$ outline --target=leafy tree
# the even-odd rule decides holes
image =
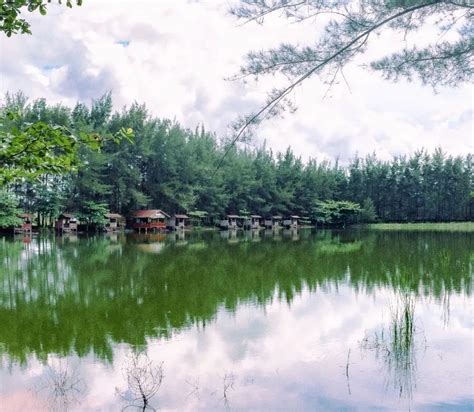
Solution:
[[[455,86],[471,80],[474,72],[472,62],[474,50],[473,23],[473,4],[467,1],[423,0],[391,0],[387,1],[369,0],[362,1],[298,0],[241,0],[239,5],[230,10],[233,15],[248,22],[263,24],[266,17],[273,14],[279,14],[294,22],[312,21],[316,25],[321,21],[325,26],[317,40],[304,46],[285,42],[278,47],[261,51],[252,51],[247,56],[247,62],[236,78],[257,77],[279,73],[289,78],[289,84],[281,89],[274,89],[268,95],[267,101],[263,107],[237,124],[240,130],[235,139],[239,139],[250,124],[256,123],[268,115],[276,114],[290,104],[287,98],[294,88],[313,76],[319,76],[330,86],[341,77],[346,66],[367,51],[369,43],[375,40],[383,30],[398,34],[405,42],[401,50],[371,62],[367,65],[373,70],[381,72],[386,79],[393,80],[418,78],[422,83],[437,86]],[[427,45],[421,44],[419,30],[434,24],[439,34]]]
[[[63,176],[51,175],[43,175],[37,183],[32,185],[32,192],[30,195],[32,202],[31,209],[35,210],[37,214],[37,221],[39,226],[43,226],[52,225],[56,219],[63,210],[70,185],[70,179]]]
[[[91,226],[96,230],[98,230],[105,225],[108,221],[106,215],[109,211],[106,204],[93,202],[94,201],[85,201],[82,205],[78,217],[79,221],[87,226],[87,231]]]
[[[14,34],[31,34],[30,25],[26,20],[20,17],[20,16],[23,11],[31,12],[38,12],[42,15],[47,15],[47,7],[51,0],[0,0],[0,31],[4,33],[6,36],[10,37]],[[72,0],[66,0],[66,6],[72,8],[73,4]],[[76,3],[79,7],[82,3],[82,0],[76,0]],[[58,0],[58,4],[62,4],[62,0]]]
[[[79,149],[84,146],[98,152],[105,142],[112,140],[117,143],[124,139],[132,141],[133,133],[131,129],[120,128],[115,135],[100,135],[96,133],[87,133],[83,131],[74,131],[64,125],[52,124],[46,120],[28,121],[37,114],[38,101],[34,103],[33,108],[26,105],[26,100],[21,93],[11,98],[7,94],[6,103],[0,111],[0,185],[24,178],[32,179],[46,173],[51,174],[62,174],[76,169],[79,163]],[[65,112],[65,116],[69,117],[69,113]]]
[[[353,159],[347,169],[326,160],[312,159],[304,163],[289,149],[283,153],[274,153],[263,145],[254,149],[234,146],[228,152],[227,161],[218,170],[217,165],[228,147],[227,142],[206,131],[203,127],[191,130],[182,127],[175,121],[152,118],[144,105],[136,104],[112,114],[110,97],[106,94],[89,108],[79,103],[74,109],[48,105],[43,99],[28,105],[25,98],[15,98],[23,113],[14,126],[21,130],[25,123],[41,121],[88,133],[95,128],[100,136],[112,136],[129,124],[134,130],[134,144],[124,141],[119,145],[110,140],[103,142],[99,151],[82,144],[77,151],[77,169],[64,174],[44,173],[32,180],[22,178],[9,182],[8,189],[15,194],[21,208],[38,214],[38,222],[43,225],[51,222],[60,210],[84,210],[85,203],[103,204],[110,210],[126,215],[139,208],[159,208],[171,213],[199,211],[207,214],[201,217],[207,225],[224,214],[246,212],[263,216],[296,214],[309,217],[315,222],[343,226],[357,221],[357,205],[363,204],[360,220],[372,220],[376,214],[382,222],[472,220],[474,207],[470,195],[474,190],[472,155],[451,157],[438,148],[432,155],[424,151],[386,161],[380,160],[374,155]]]
[[[330,200],[328,201],[318,201],[313,210],[314,220],[323,224],[338,225],[345,226],[354,221],[354,217],[360,213],[360,205],[349,201],[338,201]]]
[[[364,200],[361,211],[360,212],[360,221],[364,223],[371,223],[376,221],[377,219],[377,215],[374,203],[371,198],[368,198]]]
[[[196,210],[195,211],[191,211],[187,213],[190,218],[192,226],[202,226],[205,221],[208,217],[208,212],[204,211]]]
[[[474,191],[471,191],[469,195],[469,202],[467,208],[468,219],[470,220],[474,220]]]
[[[33,123],[24,123],[20,126],[16,126],[13,122],[16,118],[14,114],[10,113],[0,119],[0,184],[22,178],[33,178],[45,173],[62,173],[73,170],[77,165],[77,149],[81,140],[95,149],[99,148],[98,136],[94,137],[84,134],[77,136],[62,126],[53,126],[41,121]]]
[[[18,203],[16,199],[13,194],[6,191],[0,188],[0,227],[5,228],[19,225],[23,221],[17,216],[21,213],[21,209],[18,208]]]

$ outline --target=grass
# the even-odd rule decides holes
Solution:
[[[381,230],[406,231],[435,231],[458,232],[474,232],[474,222],[449,222],[447,223],[384,223],[370,224],[366,226],[370,229]]]

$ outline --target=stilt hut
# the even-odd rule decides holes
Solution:
[[[123,229],[125,220],[123,216],[119,214],[115,213],[107,213],[105,217],[108,221],[105,226],[104,228],[106,232],[114,232],[119,231]]]
[[[298,226],[298,224],[300,217],[296,215],[293,215],[289,217],[285,219],[284,218],[283,225],[284,227],[290,229],[296,229]]]
[[[78,222],[74,214],[72,213],[62,213],[57,219],[55,223],[55,227],[57,232],[62,233],[77,232]]]
[[[266,218],[265,221],[265,228],[272,229],[276,229],[274,230],[281,228],[281,224],[282,218],[281,216],[273,216],[270,218]]]
[[[33,216],[30,214],[24,213],[17,216],[23,221],[20,225],[14,227],[14,233],[32,233],[32,222]]]
[[[227,219],[225,219],[221,220],[219,225],[221,229],[228,230],[236,230],[238,227],[237,221],[240,217],[237,215],[227,215]]]
[[[175,214],[175,215],[171,217],[168,221],[168,228],[172,230],[184,230],[189,220],[188,216],[184,214]]]
[[[139,232],[144,231],[146,234],[149,230],[154,232],[164,230],[166,229],[166,222],[170,217],[169,215],[161,210],[140,210],[133,213],[132,218],[132,222],[131,226]]]
[[[261,225],[261,221],[262,217],[259,215],[251,215],[249,218],[245,219],[244,224],[244,228],[249,230],[256,229],[260,229]]]

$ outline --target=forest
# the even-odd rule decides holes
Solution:
[[[44,98],[29,102],[22,92],[6,95],[0,107],[3,119],[7,113],[17,113],[13,121],[18,127],[40,121],[55,127],[61,126],[78,133],[96,133],[100,135],[115,135],[125,128],[133,130],[133,140],[105,140],[99,149],[83,144],[78,150],[79,163],[74,170],[57,168],[37,175],[34,179],[21,178],[2,182],[0,205],[5,215],[20,210],[37,214],[39,225],[48,225],[62,211],[108,210],[127,216],[131,211],[143,208],[157,208],[170,212],[201,213],[215,219],[228,213],[271,215],[297,214],[314,223],[337,223],[341,210],[350,210],[357,222],[433,222],[474,220],[473,154],[455,157],[447,155],[440,147],[431,154],[422,149],[409,156],[396,157],[389,161],[377,159],[375,154],[363,158],[355,157],[345,167],[336,161],[312,159],[305,162],[293,153],[290,147],[284,153],[275,153],[264,144],[256,147],[251,140],[231,146],[229,137],[217,136],[200,125],[194,131],[181,126],[176,120],[154,118],[143,104],[135,103],[114,113],[111,92],[87,105],[78,102],[73,108],[60,104],[50,105]]]

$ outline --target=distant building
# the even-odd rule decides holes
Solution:
[[[57,231],[61,233],[70,232],[77,232],[78,224],[78,222],[76,216],[72,213],[64,213],[60,214],[55,223],[55,227]]]
[[[187,215],[183,214],[175,214],[175,215],[171,217],[168,221],[168,228],[172,230],[184,230],[186,226],[189,221],[189,217]]]
[[[244,224],[244,228],[247,229],[258,229],[261,227],[261,223],[262,217],[259,215],[251,215],[249,218],[245,219]]]
[[[31,235],[32,229],[32,224],[33,216],[30,214],[24,213],[17,216],[23,221],[20,225],[14,227],[14,233],[30,233]]]
[[[286,229],[287,228],[291,229],[292,227],[294,229],[298,227],[298,225],[300,217],[296,215],[293,215],[289,217],[285,219],[284,218],[283,225]]]
[[[105,231],[108,232],[113,232],[117,231],[122,230],[125,224],[125,220],[123,216],[119,214],[115,213],[107,213],[105,216],[108,221],[105,226]]]
[[[219,225],[221,229],[228,230],[234,230],[238,228],[237,220],[241,218],[237,215],[227,215],[227,219],[225,219],[221,220]]]
[[[146,233],[149,231],[157,231],[166,230],[166,222],[170,217],[168,214],[161,210],[140,210],[132,213],[132,220],[131,224],[132,228],[140,232],[143,231]]]
[[[272,229],[277,229],[281,228],[282,224],[281,226],[282,217],[280,216],[273,216],[270,218],[265,219],[265,228]]]

